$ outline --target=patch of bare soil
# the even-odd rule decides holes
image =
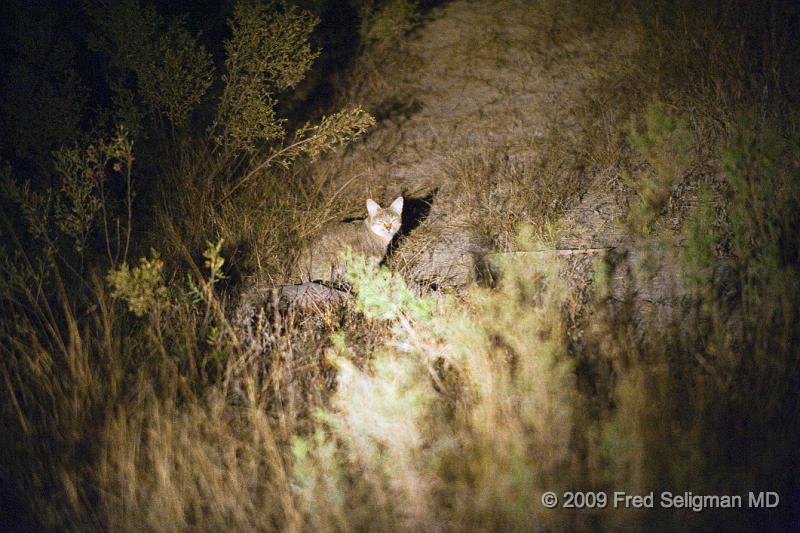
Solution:
[[[394,52],[365,57],[357,68],[345,99],[354,104],[361,104],[378,117],[378,124],[362,143],[311,168],[314,178],[335,190],[347,189],[341,197],[357,212],[366,195],[384,201],[402,193],[415,208],[404,215],[403,228],[387,262],[420,288],[461,288],[490,274],[489,254],[512,251],[515,223],[530,222],[545,234],[544,222],[556,224],[555,255],[563,259],[577,287],[588,287],[599,252],[616,254],[617,267],[612,278],[612,294],[620,298],[632,295],[645,302],[657,302],[662,294],[674,292],[675,269],[665,268],[658,275],[636,281],[637,258],[641,255],[621,225],[628,201],[617,176],[585,174],[577,156],[591,133],[582,129],[576,115],[611,57],[618,61],[638,46],[634,39],[617,33],[597,31],[556,45],[546,36],[552,26],[535,4],[524,1],[461,1],[440,6],[416,32]],[[532,262],[543,257],[532,253]]]
[[[402,47],[380,63],[362,63],[347,99],[364,104],[381,119],[367,139],[340,158],[329,160],[315,169],[319,178],[341,184],[355,176],[353,202],[367,194],[383,198],[400,194],[432,202],[424,220],[405,220],[406,231],[394,251],[393,261],[419,282],[455,287],[474,280],[480,266],[480,253],[495,243],[474,221],[475,202],[464,202],[465,188],[492,188],[481,203],[495,203],[501,212],[512,197],[535,194],[536,180],[518,183],[516,190],[501,173],[510,165],[529,174],[546,171],[554,137],[560,145],[579,144],[581,134],[573,113],[603,63],[596,50],[631,46],[611,37],[596,37],[599,42],[577,42],[556,51],[543,46],[549,26],[541,11],[529,2],[456,1],[441,7]],[[613,195],[604,194],[602,180],[592,181],[572,167],[575,195],[560,204],[572,247],[598,241],[615,240],[613,220],[621,211]],[[520,220],[537,218],[522,208]],[[486,162],[464,169],[464,161]],[[502,169],[491,163],[499,159],[508,163]],[[463,173],[474,174],[465,184]],[[499,248],[509,249],[508,238]]]

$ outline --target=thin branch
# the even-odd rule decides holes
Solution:
[[[313,135],[302,140],[298,141],[275,152],[240,179],[238,181],[230,191],[215,204],[218,206],[225,202],[237,190],[259,172],[264,169],[269,167],[278,157],[309,142],[315,138]]]
[[[126,183],[127,189],[126,193],[127,215],[126,242],[123,257],[123,262],[127,262],[132,227],[132,178],[131,174],[132,156],[129,156],[126,162]]]

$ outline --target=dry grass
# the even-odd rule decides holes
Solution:
[[[143,530],[556,530],[753,528],[763,522],[777,530],[796,519],[798,407],[798,308],[798,124],[792,108],[797,53],[785,39],[797,25],[797,11],[782,15],[779,4],[715,3],[732,29],[719,30],[708,8],[686,2],[670,8],[613,2],[599,7],[543,5],[548,30],[530,49],[554,64],[597,31],[617,27],[638,44],[632,56],[607,58],[605,72],[585,89],[585,105],[571,111],[575,130],[547,132],[530,159],[489,145],[479,155],[452,159],[426,220],[395,249],[390,264],[396,275],[361,272],[357,303],[309,315],[282,312],[262,300],[247,316],[232,318],[239,287],[276,285],[290,278],[293,253],[327,221],[361,215],[364,190],[335,180],[336,163],[263,174],[246,193],[218,207],[219,181],[230,183],[237,169],[219,168],[208,150],[184,151],[163,173],[163,198],[154,209],[155,228],[138,246],[159,248],[166,260],[165,301],[137,318],[108,293],[100,275],[69,288],[70,273],[5,265],[0,314],[2,320],[0,438],[3,512],[16,505],[20,519],[0,518],[8,529]],[[422,282],[444,288],[448,280],[419,277],[423,253],[459,237],[434,258],[446,262],[473,245],[475,253],[548,247],[554,241],[553,223],[592,190],[587,175],[604,177],[625,206],[635,206],[653,224],[647,236],[631,232],[632,242],[658,242],[696,281],[676,306],[675,321],[655,324],[641,320],[640,303],[607,290],[614,264],[598,264],[584,287],[574,286],[562,263],[511,257],[494,288],[466,287],[457,298],[428,293]],[[704,494],[779,490],[785,515],[751,512],[624,512],[607,509],[594,514],[546,509],[538,502],[542,491],[691,491]],[[630,141],[631,116],[639,116],[655,98],[667,116],[683,118],[693,139],[693,163],[675,170],[673,151]],[[368,52],[355,69],[352,95],[372,95],[374,106],[391,109],[394,95],[377,73],[385,50]],[[202,259],[206,241],[225,238],[228,279],[202,286],[209,274]],[[662,168],[672,168],[666,201],[639,201]],[[185,282],[187,273],[208,292],[193,301]],[[723,292],[717,267],[729,264],[731,291]],[[15,229],[8,222],[2,230],[11,242]],[[516,240],[521,222],[528,239]],[[28,256],[4,255],[20,264]],[[463,267],[475,277],[475,262]]]

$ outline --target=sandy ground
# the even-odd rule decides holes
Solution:
[[[378,118],[378,123],[363,141],[311,169],[317,179],[329,181],[333,190],[349,181],[349,197],[355,213],[366,195],[385,202],[398,195],[431,202],[423,217],[412,221],[393,249],[388,264],[422,287],[459,288],[480,280],[487,254],[512,250],[514,245],[493,246],[470,225],[467,214],[447,203],[457,192],[452,177],[459,162],[500,157],[531,172],[543,171],[543,149],[557,135],[559,146],[580,146],[587,133],[581,129],[575,115],[612,54],[617,59],[636,47],[635,39],[600,32],[551,47],[545,34],[551,26],[530,1],[468,1],[460,0],[436,8],[414,34],[383,62],[363,65],[345,98],[349,103],[363,105]],[[622,261],[613,289],[620,298],[633,292],[639,300],[654,303],[677,286],[674,268],[663,268],[655,278],[634,280],[637,251],[619,222],[627,210],[628,198],[622,193],[618,176],[602,171],[591,175],[580,173],[580,188],[564,205],[555,221],[558,230],[556,248],[578,252],[558,253],[567,262],[576,284],[586,286],[590,281],[598,250],[613,250]],[[498,197],[511,195],[502,182],[496,184]]]

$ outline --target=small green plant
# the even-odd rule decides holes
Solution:
[[[210,303],[213,298],[214,286],[225,277],[222,271],[222,267],[225,261],[220,253],[223,242],[222,238],[215,243],[207,241],[203,256],[205,258],[204,265],[208,272],[208,277],[203,279],[196,283],[189,274],[188,280],[190,297],[195,304],[201,302]]]
[[[57,172],[62,176],[61,193],[57,198],[55,209],[55,218],[59,229],[72,239],[74,248],[78,254],[83,255],[90,230],[95,222],[102,203],[97,193],[98,185],[98,163],[94,148],[90,147],[87,151],[86,157],[77,149],[62,149],[55,153],[54,164]]]
[[[223,337],[220,328],[217,326],[209,326],[205,341],[208,348],[208,352],[204,356],[201,362],[201,370],[206,371],[212,367],[217,368],[220,366],[223,361],[224,354],[223,345]]]
[[[159,256],[158,252],[152,249],[150,258],[143,257],[139,259],[139,264],[131,270],[125,262],[119,267],[110,270],[107,275],[107,281],[112,290],[112,297],[123,299],[127,303],[129,310],[139,317],[161,310],[167,301],[167,287],[163,284],[162,273],[164,265]]]
[[[430,299],[417,296],[413,294],[401,277],[383,268],[376,272],[373,266],[368,263],[363,256],[354,256],[349,248],[343,254],[347,267],[348,276],[357,288],[357,310],[364,313],[369,319],[425,321],[431,318],[435,309],[435,302]]]
[[[632,206],[628,222],[631,229],[639,235],[647,235],[658,218],[667,206],[674,187],[681,181],[694,160],[695,141],[684,120],[669,113],[662,102],[656,101],[649,104],[645,110],[641,122],[635,121],[630,122],[628,127],[630,144],[647,163],[648,169],[637,172],[628,180],[638,196],[638,201]]]

